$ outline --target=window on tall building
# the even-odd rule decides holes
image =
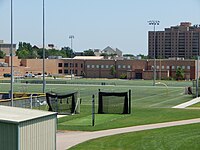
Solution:
[[[130,69],[131,67],[132,66],[128,65],[127,68]]]
[[[58,67],[62,67],[62,63],[58,63]]]
[[[60,74],[62,74],[62,69],[59,69],[58,72]]]
[[[64,71],[64,74],[68,74],[68,70],[66,68]]]
[[[99,65],[96,65],[96,68],[99,68]]]
[[[168,67],[167,65],[166,69],[170,69],[169,65]]]
[[[187,69],[190,70],[190,66],[187,66]]]
[[[101,65],[101,68],[104,68],[104,65]]]
[[[126,65],[121,66],[125,69],[126,67]]]
[[[75,63],[75,67],[78,67],[78,63]]]
[[[64,63],[64,67],[68,67],[68,63]]]
[[[109,65],[104,66],[107,68],[109,68]]]
[[[72,63],[70,63],[70,67],[74,67],[74,64]]]
[[[119,70],[121,67],[121,65],[118,65]]]
[[[92,65],[91,64],[91,68],[94,68],[96,66]]]
[[[83,68],[83,64],[81,64],[81,68]]]
[[[87,68],[90,68],[90,65],[87,65]]]

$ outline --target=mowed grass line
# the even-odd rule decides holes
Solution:
[[[192,125],[187,125],[157,129],[142,131],[123,134],[116,135],[92,140],[85,142],[71,148],[69,149],[72,150],[83,150],[93,149],[114,150],[131,150],[129,149],[138,150],[191,150],[199,150],[200,148],[200,143],[199,145],[200,137],[200,124],[190,124]]]
[[[112,121],[116,121],[114,120],[119,119],[121,118],[126,116],[125,115],[117,114],[105,114],[107,115],[101,114],[96,114],[95,117],[96,118],[95,121],[95,125],[98,125],[106,123],[112,123]],[[87,126],[91,126],[92,122],[91,121],[92,115],[87,115],[89,116],[82,117],[81,119],[79,118],[75,119],[65,122],[60,123],[60,125],[72,125]]]
[[[183,89],[178,88],[176,89],[172,88],[174,89],[169,89],[167,93],[164,89],[159,89],[160,93],[153,93],[153,95],[147,96],[145,96],[141,98],[135,99],[133,97],[133,104],[136,105],[138,106],[136,107],[148,107],[169,108],[181,103],[188,101],[190,98],[191,100],[191,96],[185,95],[183,93]]]
[[[73,130],[90,131],[94,131],[110,129],[125,127],[149,124],[166,122],[173,121],[183,120],[196,118],[200,118],[200,110],[179,109],[165,108],[141,108],[133,107],[132,112],[132,114],[122,115],[124,116],[118,119],[112,120],[112,122],[110,122],[109,118],[108,120],[104,120],[98,123],[94,126],[92,126],[92,118],[91,119],[91,124],[89,125],[88,126],[88,122],[85,124],[76,123],[76,121],[80,123],[83,118],[83,120],[88,117],[90,118],[88,114],[89,113],[83,112],[79,115],[75,115],[61,118],[58,121],[58,129],[61,130]],[[96,119],[102,119],[97,116]],[[86,110],[84,111],[88,111],[88,106]],[[71,124],[72,119],[73,120],[73,124]],[[106,115],[108,114],[103,114]]]

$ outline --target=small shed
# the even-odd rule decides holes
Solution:
[[[0,150],[55,150],[56,148],[56,140],[57,118],[57,113],[53,112],[50,112],[35,110],[21,108],[5,106],[0,106]]]

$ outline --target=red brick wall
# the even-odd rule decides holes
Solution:
[[[85,77],[92,78],[111,78],[116,77],[112,75],[111,74],[111,66],[114,66],[116,69],[116,76],[118,78],[123,74],[127,74],[129,79],[135,79],[135,73],[142,73],[143,79],[152,79],[153,75],[153,70],[152,66],[154,65],[154,60],[88,60],[54,59],[45,59],[45,73],[55,75],[60,74],[62,75],[67,74],[66,71],[70,74],[70,69],[73,70],[75,74],[79,76],[84,73]],[[180,66],[184,68],[185,76],[188,79],[195,79],[196,73],[195,75],[196,68],[195,70],[195,65],[196,65],[194,60],[156,60],[156,66],[158,66],[157,71],[157,76],[158,80],[161,72],[161,78],[166,79],[168,76],[175,77],[177,67]],[[26,59],[21,60],[14,56],[14,71],[22,73],[20,74],[25,74],[26,72],[31,73],[43,73],[43,59]],[[9,73],[11,68],[7,67],[0,67],[0,76],[4,73]],[[6,57],[5,62],[10,63],[9,57]],[[74,67],[70,67],[70,63],[74,63]],[[69,63],[67,68],[64,64]],[[59,67],[59,63],[63,64],[61,65],[63,66]],[[2,63],[5,60],[1,59]],[[61,73],[58,73],[60,69]]]

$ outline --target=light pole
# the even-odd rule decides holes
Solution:
[[[45,5],[44,0],[43,1],[43,93],[45,93]]]
[[[10,92],[11,106],[13,107],[14,106],[13,103],[13,80],[14,82],[13,78],[14,80],[13,73],[13,0],[11,0],[11,19],[10,17],[11,21],[11,46],[10,50],[11,62],[11,83],[10,87],[11,85],[10,89],[11,87]]]
[[[197,56],[197,71],[196,84],[196,97],[199,97],[198,91],[199,83],[199,56]]]
[[[154,27],[154,52],[153,57],[154,55],[153,59],[154,58],[153,73],[153,86],[155,86],[156,74],[156,53],[155,55],[156,51],[156,25],[159,25],[160,21],[156,20],[151,20],[147,22],[150,24],[148,25],[153,25]]]
[[[72,80],[73,69],[72,71],[73,67],[72,55],[73,53],[73,43],[74,35],[70,35],[69,38],[71,41],[71,67],[70,65],[71,71],[71,78]]]

